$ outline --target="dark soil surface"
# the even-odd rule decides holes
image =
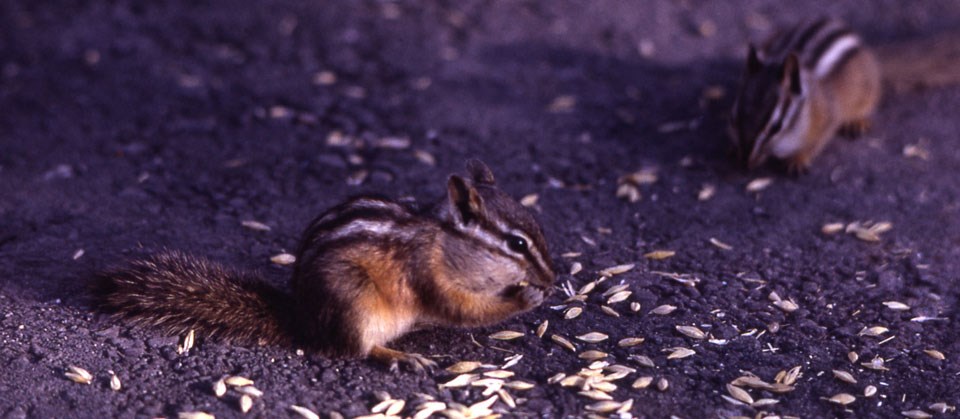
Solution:
[[[168,417],[187,410],[240,417],[236,392],[218,400],[209,388],[224,373],[248,376],[265,392],[248,416],[287,417],[293,404],[349,416],[368,414],[382,392],[407,401],[403,415],[413,415],[424,393],[444,402],[468,404],[486,399],[480,387],[439,389],[453,374],[392,373],[370,360],[327,360],[280,347],[237,347],[202,338],[188,355],[177,355],[178,338],[128,326],[95,313],[83,291],[93,272],[163,248],[179,249],[266,274],[270,281],[283,285],[291,269],[270,264],[269,257],[295,247],[302,228],[319,212],[356,193],[383,193],[427,203],[442,197],[446,175],[461,170],[467,157],[480,157],[492,167],[504,189],[518,198],[532,193],[561,277],[576,289],[597,278],[601,269],[631,262],[636,268],[599,284],[577,319],[563,320],[563,292],[555,292],[542,307],[498,326],[471,330],[440,329],[411,333],[392,346],[430,356],[444,367],[464,359],[499,364],[512,353],[524,356],[511,370],[535,388],[513,391],[515,409],[499,401],[492,408],[509,416],[582,416],[591,400],[546,379],[561,371],[572,375],[590,363],[533,331],[547,319],[550,333],[574,339],[578,348],[610,352],[609,361],[639,370],[616,382],[615,400],[633,400],[633,416],[693,418],[767,414],[804,417],[891,417],[938,402],[960,404],[960,344],[956,330],[960,292],[960,87],[887,95],[866,137],[832,143],[807,176],[791,177],[771,169],[745,174],[728,160],[725,123],[746,42],[789,22],[824,13],[843,17],[875,44],[932,34],[960,23],[960,3],[953,1],[790,2],[426,1],[283,1],[47,2],[12,0],[0,4],[0,411],[4,417]],[[750,371],[771,383],[778,372],[800,366],[794,390],[780,394],[750,388],[753,399],[777,399],[774,405],[751,407],[725,400],[726,384]],[[634,204],[616,197],[618,177],[642,169],[656,169],[657,182],[638,187],[643,198]],[[825,223],[891,222],[875,243],[851,234],[822,234]],[[623,282],[633,294],[615,305],[619,319],[603,313],[601,292]],[[71,363],[94,373],[93,385],[71,383],[63,374]],[[761,175],[774,178],[768,189],[749,194],[744,185]],[[494,341],[487,335],[505,329],[527,332],[520,340]],[[697,326],[712,340],[697,340],[678,333],[676,325]],[[573,338],[592,330],[611,337],[593,345]],[[800,307],[788,313],[772,304],[773,292]],[[616,341],[630,335],[647,339],[637,347],[619,348]],[[666,359],[674,346],[694,349],[690,358]],[[826,400],[840,392],[857,396],[847,407]],[[673,250],[675,256],[657,261],[643,256],[654,250]],[[253,219],[272,227],[265,233],[240,226]],[[122,391],[110,390],[108,369],[122,378]],[[655,378],[648,389],[630,389],[641,375]],[[832,369],[850,372],[856,385],[833,378]],[[678,308],[666,316],[649,313],[664,303]],[[712,199],[697,200],[705,184],[716,189]],[[878,325],[890,329],[877,337],[860,330]],[[630,355],[646,355],[655,365],[644,368]],[[860,365],[880,357],[887,371]],[[893,300],[910,307],[899,312],[883,305]],[[923,350],[939,350],[947,357],[939,361]],[[679,273],[687,284],[657,272]],[[584,271],[568,275],[575,261]],[[337,131],[351,141],[336,144]]]

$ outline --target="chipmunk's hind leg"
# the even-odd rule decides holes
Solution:
[[[869,118],[863,118],[842,124],[838,130],[839,135],[851,140],[859,138],[869,130],[871,124]]]
[[[399,369],[399,363],[402,362],[409,365],[415,372],[420,373],[427,371],[431,371],[438,367],[437,363],[419,354],[413,353],[406,353],[377,345],[372,348],[369,354],[370,357],[388,365],[391,372],[397,372]]]

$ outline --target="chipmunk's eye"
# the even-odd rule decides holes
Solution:
[[[513,251],[518,253],[522,253],[526,251],[528,246],[527,242],[524,238],[514,235],[506,235],[506,241],[509,249]]]

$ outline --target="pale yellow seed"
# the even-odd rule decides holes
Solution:
[[[535,387],[535,385],[531,383],[523,381],[511,381],[503,384],[508,388],[513,390],[522,391],[529,390]]]
[[[511,340],[519,338],[525,335],[524,333],[510,330],[506,330],[490,334],[489,338],[497,340]]]
[[[597,343],[606,340],[609,336],[605,334],[598,332],[592,332],[582,335],[576,337],[577,339],[586,342],[593,343]]]
[[[901,414],[905,417],[912,419],[928,419],[933,417],[932,415],[924,411],[920,410],[910,410],[906,411],[902,411]]]
[[[461,361],[450,366],[446,368],[446,371],[456,374],[462,374],[471,372],[475,370],[480,367],[482,363],[475,361]]]
[[[272,256],[270,259],[272,263],[279,265],[289,265],[295,263],[297,258],[293,255],[288,253],[282,253]]]
[[[517,354],[508,357],[504,359],[505,363],[499,368],[504,369],[508,369],[514,366],[519,363],[519,361],[523,358],[523,354]]]
[[[627,400],[621,404],[621,407],[616,410],[617,413],[622,414],[628,413],[632,408],[634,403],[634,399],[629,399]],[[625,415],[626,417],[630,417],[630,415]]]
[[[122,384],[118,376],[112,371],[110,371],[110,387],[113,391],[117,391],[121,390],[122,386]]]
[[[596,390],[591,390],[587,391],[581,391],[577,394],[595,400],[612,400],[613,397],[606,393],[602,391]]]
[[[853,376],[851,373],[845,371],[839,370],[832,370],[834,377],[842,381],[852,384],[857,384],[857,380]]]
[[[751,181],[747,184],[745,188],[747,192],[755,193],[764,190],[772,184],[773,180],[774,179],[767,177],[763,178],[758,178]]]
[[[708,184],[704,184],[698,193],[697,197],[699,201],[706,201],[710,199],[715,195],[716,189],[715,185]]]
[[[642,307],[640,303],[638,302],[631,302],[630,305],[630,310],[633,312],[638,312],[640,311]]]
[[[821,232],[826,235],[832,235],[840,232],[844,230],[845,226],[843,223],[830,223],[822,225]]]
[[[628,289],[629,288],[629,284],[621,284],[612,287],[605,291],[601,294],[603,297],[607,297],[613,294],[615,294]]]
[[[225,382],[223,378],[216,381],[213,386],[213,391],[215,396],[219,398],[226,394],[227,388]]]
[[[779,400],[775,399],[765,398],[757,400],[755,402],[751,404],[751,407],[758,408],[769,406],[779,403]]]
[[[666,349],[663,351],[669,351],[670,353],[667,357],[667,359],[680,359],[688,357],[697,353],[690,348],[680,347],[675,347],[673,348]]]
[[[863,393],[865,398],[866,397],[868,398],[874,396],[877,392],[878,388],[872,385],[867,385],[869,386],[866,386]]]
[[[592,361],[605,358],[609,356],[609,354],[605,352],[594,350],[589,350],[577,355],[581,359],[590,360]]]
[[[566,378],[568,376],[563,372],[555,374],[547,379],[547,383],[550,384],[555,384]]]
[[[671,313],[677,309],[677,307],[669,304],[664,304],[666,305],[661,305],[651,310],[651,314],[663,315],[667,315]]]
[[[436,159],[433,154],[427,151],[418,149],[413,152],[416,159],[422,163],[429,166],[436,166]]]
[[[559,335],[554,334],[550,336],[552,341],[575,353],[576,347],[570,341],[563,337]]]
[[[392,404],[391,403],[383,413],[387,416],[396,416],[404,409],[406,401],[402,400],[394,400]]]
[[[926,354],[932,358],[939,360],[945,360],[945,355],[941,352],[937,350],[933,349],[928,349],[923,351]]]
[[[709,241],[714,246],[723,250],[727,250],[728,251],[733,249],[733,246],[730,245],[719,240],[715,238],[710,238]]]
[[[876,337],[888,332],[889,330],[888,328],[881,326],[874,326],[872,327],[866,327],[862,329],[859,333],[860,336],[865,336]]]
[[[618,265],[604,269],[600,271],[600,275],[604,277],[609,277],[624,273],[634,268],[636,266],[633,264],[621,264],[623,265]]]
[[[643,355],[630,355],[628,358],[638,363],[639,365],[650,368],[654,368],[656,366],[652,359],[647,356]]]
[[[781,383],[791,386],[795,383],[800,376],[801,368],[799,365],[790,369],[785,375]]]
[[[637,389],[644,389],[648,387],[653,381],[653,376],[642,376],[633,382],[632,388]]]
[[[589,293],[596,287],[597,283],[597,281],[591,281],[586,284],[580,288],[580,290],[576,293],[579,295],[585,295]]]
[[[270,231],[271,227],[261,222],[254,220],[245,220],[241,222],[242,226],[252,230],[259,231]]]
[[[840,393],[835,395],[828,399],[830,402],[845,406],[852,403],[856,401],[856,397],[847,393]]]
[[[242,394],[248,395],[255,398],[263,397],[263,392],[257,388],[253,386],[246,386],[235,389]]]
[[[939,413],[944,414],[948,412],[948,411],[952,412],[956,410],[956,407],[948,404],[944,402],[937,402],[928,406],[929,409]]]
[[[603,401],[596,403],[585,406],[585,409],[592,412],[603,413],[607,413],[612,412],[618,409],[622,406],[622,403],[614,401]]]
[[[616,317],[619,318],[621,314],[611,307],[605,305],[601,305],[601,310],[603,313],[608,315],[612,317]]]
[[[497,394],[500,400],[510,408],[516,408],[516,402],[511,395],[507,392],[503,390],[497,390]]]
[[[204,412],[179,412],[178,415],[178,419],[215,419],[214,415]]]
[[[889,309],[897,311],[903,311],[910,310],[910,306],[898,301],[887,301],[882,303]]]
[[[536,334],[538,338],[542,338],[547,330],[549,325],[549,320],[545,320],[537,327]]]
[[[520,204],[525,207],[532,207],[536,205],[539,199],[538,194],[529,194],[521,198]]]
[[[432,416],[437,413],[447,409],[446,403],[440,402],[426,402],[418,406],[417,413],[412,417],[415,419],[426,419]]]
[[[583,311],[584,310],[580,307],[576,306],[567,309],[564,313],[564,318],[568,320],[574,319],[578,317]]]
[[[653,260],[661,260],[669,258],[674,256],[677,252],[670,250],[656,250],[647,253],[643,255],[645,258]]]
[[[676,330],[680,333],[686,336],[696,339],[704,339],[708,336],[700,329],[694,326],[689,326],[677,325]]]
[[[91,384],[93,377],[91,373],[84,369],[80,367],[72,365],[68,365],[68,370],[65,374],[66,377],[75,382],[83,384]]]
[[[585,378],[578,376],[568,376],[559,381],[559,384],[564,387],[568,387],[579,386],[585,382]]]
[[[579,262],[575,262],[571,265],[570,274],[571,276],[575,275],[580,272],[582,271],[583,267],[581,263]]]
[[[644,342],[645,338],[635,337],[622,338],[618,343],[618,346],[623,347],[629,347],[636,346]]]
[[[462,374],[445,383],[439,385],[440,388],[449,388],[464,387],[477,380],[478,376],[475,374]]]
[[[858,353],[854,351],[850,351],[847,355],[848,359],[851,363],[856,363],[859,359],[859,355]]]
[[[866,368],[872,369],[874,370],[885,371],[889,370],[885,365],[884,359],[878,356],[867,362],[861,362],[860,365]]]
[[[254,384],[254,381],[248,378],[240,376],[229,376],[223,380],[225,384],[234,387],[240,387],[252,385]]]
[[[245,394],[240,397],[239,402],[239,407],[242,413],[246,413],[252,408],[253,404],[253,399],[248,395]]]
[[[292,405],[288,408],[305,419],[320,419],[320,416],[315,413],[309,409],[301,406],[296,405]]]
[[[785,312],[790,313],[795,311],[799,308],[797,304],[791,300],[782,300],[778,301],[775,301],[773,304],[778,308]]]
[[[657,389],[661,391],[666,391],[669,387],[669,381],[665,378],[662,377],[657,380]]]
[[[749,405],[753,404],[754,400],[750,394],[745,390],[739,387],[727,383],[726,388],[727,392],[735,399]]]
[[[516,374],[512,371],[504,370],[492,370],[483,373],[483,376],[501,379],[513,377]]]
[[[607,300],[607,304],[614,304],[626,300],[632,293],[632,291],[628,291],[624,290],[626,291],[621,291],[614,294],[610,296]]]

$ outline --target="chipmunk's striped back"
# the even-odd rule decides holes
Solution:
[[[843,64],[863,47],[860,37],[849,29],[843,22],[827,18],[823,18],[818,20],[798,25],[773,37],[761,50],[761,59],[766,61],[783,62],[790,53],[796,53],[803,68],[810,70],[818,78],[824,77]]]

